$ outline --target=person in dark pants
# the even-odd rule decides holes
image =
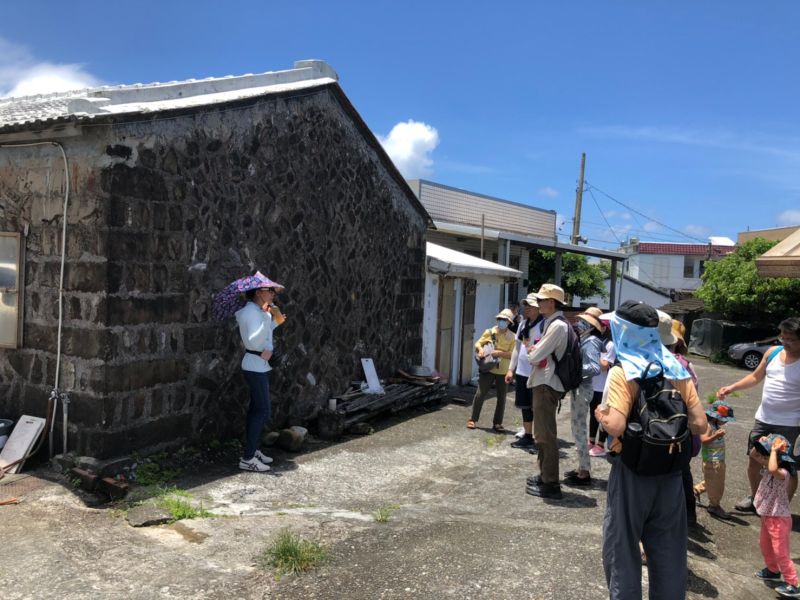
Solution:
[[[519,439],[511,444],[512,447],[526,450],[533,455],[536,451],[536,445],[532,434],[533,426],[532,389],[527,387],[527,382],[532,372],[532,367],[527,358],[528,349],[537,343],[541,337],[542,324],[543,318],[539,315],[538,302],[534,294],[529,294],[522,302],[523,319],[516,335],[516,340],[509,367],[504,380],[508,384],[515,380],[515,406],[521,410],[523,425],[523,435],[517,434]]]
[[[627,300],[616,312],[603,315],[602,319],[610,322],[619,364],[609,371],[606,400],[595,410],[595,416],[614,441],[610,448],[612,455],[603,528],[603,564],[611,600],[640,600],[642,595],[640,539],[647,554],[650,599],[685,599],[688,583],[687,558],[688,536],[681,471],[650,475],[640,474],[628,467],[619,456],[623,449],[622,437],[640,388],[637,380],[649,364],[659,363],[664,377],[680,394],[686,405],[689,431],[699,436],[707,431],[708,425],[704,410],[688,372],[660,342],[657,332],[659,317],[654,308],[645,304]]]
[[[514,317],[510,310],[505,309],[496,315],[496,326],[485,330],[475,345],[476,356],[480,359],[489,355],[498,360],[497,365],[488,372],[479,374],[478,388],[473,399],[472,417],[467,421],[467,428],[474,429],[479,418],[483,404],[493,383],[496,387],[497,399],[493,422],[493,430],[500,433],[505,431],[503,421],[506,397],[506,389],[505,375],[507,371],[515,341],[515,335],[508,329]]]
[[[243,291],[247,301],[244,307],[235,313],[245,351],[241,364],[242,372],[250,392],[250,401],[246,422],[246,440],[242,456],[239,462],[239,469],[257,472],[269,472],[272,459],[261,452],[258,447],[263,429],[271,415],[269,384],[271,367],[268,361],[273,355],[273,330],[286,319],[274,304],[275,295],[284,288],[258,272],[246,280],[248,288]]]

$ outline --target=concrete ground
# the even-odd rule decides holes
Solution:
[[[534,456],[509,447],[514,435],[496,435],[488,430],[495,401],[485,404],[478,430],[465,429],[469,408],[452,402],[435,411],[409,413],[376,424],[376,433],[329,446],[318,445],[301,455],[276,454],[275,471],[269,475],[239,472],[232,465],[219,465],[178,481],[217,516],[150,528],[131,528],[119,511],[87,507],[70,487],[35,479],[19,504],[0,507],[0,595],[5,599],[189,598],[374,599],[378,598],[541,599],[599,599],[607,596],[601,563],[601,527],[609,465],[602,459],[593,459],[594,488],[566,489],[563,502],[544,501],[525,494],[525,478],[536,471]],[[776,596],[752,575],[762,565],[758,545],[758,517],[742,514],[732,523],[717,521],[700,508],[701,531],[690,538],[690,598],[750,599]],[[282,529],[326,545],[330,557],[316,568],[301,575],[280,578],[258,567],[256,558]],[[746,492],[745,441],[760,395],[760,387],[731,399],[739,422],[729,427],[727,488],[723,504],[729,508]],[[743,377],[744,370],[695,360],[703,393]],[[563,472],[576,466],[576,453],[570,438],[568,401],[559,417]],[[510,401],[505,426],[516,429],[521,420]],[[389,514],[388,522],[378,522],[373,515],[380,509]],[[792,534],[795,557],[800,549],[796,533]]]

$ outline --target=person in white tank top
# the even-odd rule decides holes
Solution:
[[[750,433],[747,454],[760,437],[774,433],[782,435],[788,439],[792,446],[790,450],[794,455],[796,441],[800,432],[800,318],[792,317],[782,321],[779,325],[781,349],[771,349],[766,353],[757,369],[732,385],[724,386],[717,391],[717,398],[723,399],[732,392],[750,388],[763,381],[762,399],[755,416],[755,423]],[[756,512],[752,502],[760,480],[760,465],[750,457],[748,465],[748,477],[752,494],[736,505],[736,509],[745,512]],[[798,479],[796,475],[790,478],[788,488],[790,500],[795,493]]]

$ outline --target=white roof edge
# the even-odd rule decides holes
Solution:
[[[0,99],[0,127],[50,121],[71,116],[86,118],[107,114],[124,114],[132,112],[153,112],[157,110],[207,105],[264,95],[337,83],[339,79],[335,70],[322,60],[302,60],[295,62],[292,69],[245,75],[142,84],[106,86],[48,94],[4,98]]]
[[[428,258],[428,265],[436,271],[448,274],[469,275],[487,275],[505,278],[519,278],[523,275],[521,271],[482,259],[426,241],[426,254]]]

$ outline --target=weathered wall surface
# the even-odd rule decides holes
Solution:
[[[73,197],[68,237],[69,253],[62,388],[73,391],[71,447],[105,457],[206,432],[235,431],[240,426],[248,398],[238,369],[242,353],[234,320],[221,324],[210,321],[211,295],[230,281],[258,268],[288,288],[277,301],[289,318],[275,333],[282,359],[272,378],[274,425],[301,422],[311,418],[322,401],[361,376],[360,357],[371,355],[382,375],[421,360],[425,218],[412,205],[329,89],[300,97],[263,99],[253,105],[86,129],[82,137],[63,141],[71,162]],[[52,380],[58,252],[58,208],[46,222],[30,219],[23,349],[0,352],[4,392],[0,405],[7,412],[40,414]],[[18,231],[21,214],[37,203],[58,203],[58,156],[52,150],[0,151],[0,198],[4,207],[0,228]],[[31,166],[51,172],[49,185],[32,192],[21,182],[36,178]]]

